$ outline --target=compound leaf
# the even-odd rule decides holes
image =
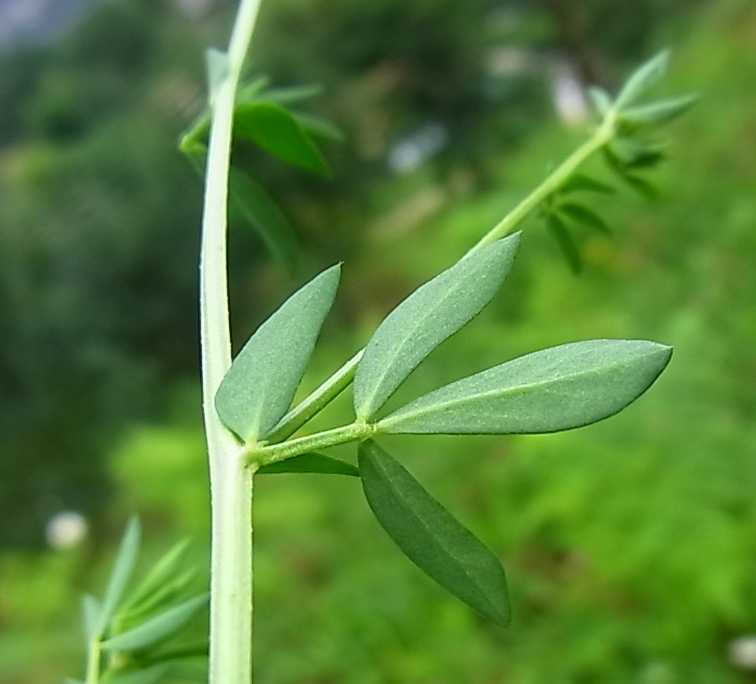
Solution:
[[[153,645],[172,635],[183,627],[199,610],[207,604],[209,596],[205,594],[190,599],[176,606],[169,609],[132,629],[115,636],[102,643],[103,648],[113,651],[136,651]]]
[[[325,318],[332,306],[340,276],[340,266],[336,265],[323,272],[290,297],[270,318],[261,325],[238,354],[224,378],[215,397],[215,405],[222,422],[244,441],[253,441],[265,435],[287,411],[302,377]]]
[[[379,432],[398,433],[484,434],[549,433],[584,426],[614,415],[631,403],[650,387],[670,360],[672,349],[668,346],[642,340],[592,340],[563,345],[532,353],[445,386],[414,401],[383,419],[377,426]]]
[[[448,591],[488,618],[505,627],[511,618],[506,579],[502,566],[492,551],[458,521],[418,483],[406,469],[374,442],[366,441],[359,446],[359,469],[364,492],[368,503],[377,520],[403,553],[421,569]]]
[[[416,290],[386,317],[369,342],[357,368],[354,384],[354,408],[359,418],[368,419],[374,415],[412,371],[440,344],[476,316],[492,298],[510,270],[520,239],[517,234],[493,243],[469,255]]]
[[[257,474],[301,473],[324,474],[337,474],[358,477],[359,473],[357,467],[346,461],[316,452],[303,454],[280,461],[265,465],[258,469]]]

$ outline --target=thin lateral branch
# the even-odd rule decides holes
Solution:
[[[363,349],[350,359],[340,368],[299,404],[289,411],[265,437],[265,441],[272,444],[281,442],[289,437],[321,411],[352,383],[356,369],[364,351]]]
[[[367,439],[376,432],[375,425],[363,422],[356,422],[351,424],[283,442],[279,444],[261,445],[253,445],[246,453],[246,461],[252,467],[256,468],[306,453],[338,445]]]

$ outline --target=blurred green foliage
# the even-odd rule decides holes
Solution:
[[[753,353],[756,233],[754,88],[756,12],[749,0],[718,0],[686,18],[670,9],[674,2],[638,3],[666,19],[659,25],[608,20],[600,3],[586,3],[588,41],[611,76],[642,46],[676,45],[670,89],[704,94],[699,106],[676,128],[659,200],[647,204],[625,192],[598,200],[596,207],[618,230],[614,241],[586,231],[580,246],[587,268],[574,279],[536,219],[529,226],[507,292],[471,325],[471,333],[446,343],[404,391],[413,394],[533,349],[585,337],[644,337],[675,345],[675,356],[663,380],[636,406],[615,419],[579,432],[550,437],[472,440],[435,438],[419,452],[413,438],[401,438],[408,466],[507,563],[515,611],[513,628],[502,632],[451,601],[396,553],[371,519],[353,479],[283,474],[259,479],[256,507],[256,646],[260,684],[408,682],[742,684],[754,678],[727,660],[732,639],[756,632],[756,397]],[[45,520],[63,508],[99,513],[87,542],[78,548],[45,552],[6,550],[0,557],[0,682],[35,684],[78,673],[82,659],[78,626],[78,593],[102,589],[124,519],[135,510],[144,520],[147,556],[155,559],[182,535],[193,535],[197,560],[204,563],[208,532],[206,470],[194,372],[196,233],[199,185],[172,147],[202,98],[198,44],[213,32],[208,22],[177,29],[178,18],[161,3],[109,3],[114,30],[133,31],[133,36],[77,42],[86,24],[55,46],[6,57],[0,76],[0,193],[0,508],[3,546],[39,544]],[[322,243],[310,262],[332,261],[347,254],[337,323],[328,325],[303,389],[312,388],[364,342],[386,311],[412,288],[444,267],[505,213],[583,134],[544,122],[544,96],[536,94],[505,114],[499,139],[486,124],[478,134],[489,183],[475,191],[466,182],[467,161],[442,161],[393,178],[348,144],[332,152],[336,186],[346,170],[354,192],[339,205],[326,181],[301,180],[263,167],[308,244]],[[239,340],[293,288],[245,233],[236,232],[232,268]],[[275,64],[309,33],[284,21],[289,43],[265,47],[259,61],[276,76]],[[97,53],[130,41],[154,40],[150,64]],[[532,15],[522,41],[558,42],[547,15]],[[80,64],[93,67],[85,101],[66,95],[61,84],[81,78]],[[290,1],[266,19],[272,25],[304,3]],[[319,77],[293,68],[279,72],[285,82]],[[366,103],[365,84],[354,74],[352,102]],[[350,69],[361,74],[378,59],[368,53]],[[637,33],[603,46],[623,25]],[[391,121],[425,121],[423,108]],[[397,205],[419,217],[395,221]],[[352,134],[355,119],[334,116]],[[373,13],[397,8],[374,2]],[[405,124],[392,122],[392,141]],[[603,15],[600,35],[590,30]]]

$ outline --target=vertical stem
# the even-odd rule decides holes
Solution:
[[[243,64],[259,10],[260,0],[241,0],[229,45],[225,72],[221,81],[212,85],[211,101],[212,111],[203,217],[200,269],[200,296],[203,408],[210,469],[212,524],[210,636],[210,684],[249,684],[252,680],[252,485],[253,471],[245,466],[242,448],[220,422],[214,406],[215,394],[231,362],[226,249],[228,185],[234,107],[237,88]]]

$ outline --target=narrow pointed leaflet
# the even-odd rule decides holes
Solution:
[[[574,202],[568,202],[559,206],[558,211],[576,223],[589,227],[607,236],[611,236],[612,232],[608,225],[601,216],[588,207],[582,204]]]
[[[617,192],[612,186],[584,174],[576,173],[571,176],[559,187],[559,192],[564,194],[576,192],[590,192],[604,194],[613,194]]]
[[[126,632],[117,635],[102,643],[103,648],[113,651],[135,651],[149,647],[166,639],[185,626],[192,617],[208,603],[209,595],[203,594],[168,609],[158,615]]]
[[[263,437],[288,410],[306,367],[325,318],[332,306],[340,276],[340,267],[337,265],[323,272],[290,297],[252,336],[234,360],[219,388],[215,398],[215,405],[222,422],[245,442],[251,442]]]
[[[552,213],[546,216],[547,225],[574,274],[578,274],[582,269],[582,259],[579,250],[572,237],[567,227],[558,215]]]
[[[433,350],[477,315],[491,300],[510,270],[519,242],[519,233],[493,243],[469,255],[416,290],[385,318],[369,342],[357,368],[354,384],[354,407],[358,417],[366,420],[372,418],[405,379]]]
[[[620,111],[630,104],[636,101],[638,97],[658,83],[666,73],[669,61],[670,54],[669,50],[664,50],[635,70],[623,86],[614,103],[615,108]]]
[[[640,125],[655,125],[667,123],[682,115],[695,104],[698,99],[697,95],[693,94],[657,101],[650,104],[623,109],[620,118],[622,122]]]
[[[141,539],[141,527],[138,519],[135,517],[130,520],[122,539],[105,594],[100,607],[99,624],[95,633],[102,634],[106,628],[120,602],[135,567]],[[90,602],[89,610],[94,610],[94,603]],[[88,619],[92,619],[91,614]]]
[[[358,464],[364,492],[368,503],[377,520],[403,553],[428,575],[456,597],[498,624],[505,626],[509,623],[511,615],[505,574],[499,560],[489,548],[459,522],[417,482],[405,468],[374,442],[366,441],[359,446]]]
[[[174,546],[158,560],[142,580],[129,594],[123,608],[127,610],[133,610],[159,593],[164,591],[167,585],[171,584],[180,575],[183,568],[188,547],[190,541],[184,540]]]
[[[270,250],[282,263],[290,274],[295,273],[299,262],[299,246],[296,235],[287,217],[263,187],[243,170],[231,166],[229,195],[234,206],[242,216],[257,232],[259,236]]]
[[[656,379],[669,361],[673,349],[657,343],[639,340],[594,340],[563,345],[532,353],[445,386],[418,399],[392,413],[377,424],[378,432],[399,433],[479,434],[548,433],[584,426],[614,415],[638,398]]]

